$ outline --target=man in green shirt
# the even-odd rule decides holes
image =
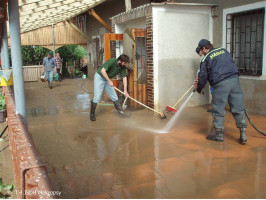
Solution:
[[[124,90],[124,95],[125,97],[129,96],[127,90],[126,64],[129,62],[129,58],[127,55],[123,54],[116,59],[110,59],[105,62],[97,71],[95,74],[94,79],[94,97],[92,101],[91,102],[91,106],[90,117],[91,121],[96,121],[95,114],[95,110],[98,102],[100,101],[103,90],[104,88],[110,97],[113,102],[115,107],[119,113],[121,117],[128,117],[128,116],[123,110],[120,102],[113,86],[113,81],[112,83],[111,78],[115,77],[116,75],[121,74],[123,78]]]
[[[73,58],[71,53],[69,53],[68,56],[66,64],[66,67],[68,71],[70,78],[74,78],[75,66],[76,68],[75,63],[76,65],[74,58]]]

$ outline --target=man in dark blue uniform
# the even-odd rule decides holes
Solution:
[[[198,75],[198,82],[196,88],[200,94],[202,90],[207,82],[208,80],[213,89],[212,100],[212,104],[213,110],[212,114],[214,118],[213,122],[215,130],[215,135],[208,135],[207,138],[209,140],[223,142],[224,125],[225,107],[228,101],[230,106],[230,110],[233,115],[236,122],[236,126],[240,129],[240,143],[245,144],[247,141],[245,130],[247,126],[244,109],[243,96],[242,90],[240,84],[239,75],[238,70],[230,54],[226,49],[222,48],[213,48],[213,45],[207,39],[203,39],[199,41],[198,46],[203,52],[205,56],[202,60],[200,67],[200,71]]]

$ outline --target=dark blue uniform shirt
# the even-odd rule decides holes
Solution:
[[[238,70],[230,54],[226,49],[222,48],[218,48],[216,49],[211,49],[207,55],[202,59],[200,66],[200,71],[198,75],[198,79],[197,90],[199,93],[204,88],[208,80],[211,86],[212,86],[223,80],[239,76]]]

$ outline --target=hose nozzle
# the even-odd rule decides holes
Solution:
[[[194,93],[197,91],[195,87],[193,90],[193,94]],[[204,95],[204,92],[202,91],[198,93]]]

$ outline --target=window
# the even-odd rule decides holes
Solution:
[[[264,8],[259,9],[243,12],[231,14],[226,15],[226,48],[230,51],[233,58],[239,70],[240,74],[244,75],[257,76],[262,75],[263,57],[263,39],[264,29],[264,12],[265,14]]]

